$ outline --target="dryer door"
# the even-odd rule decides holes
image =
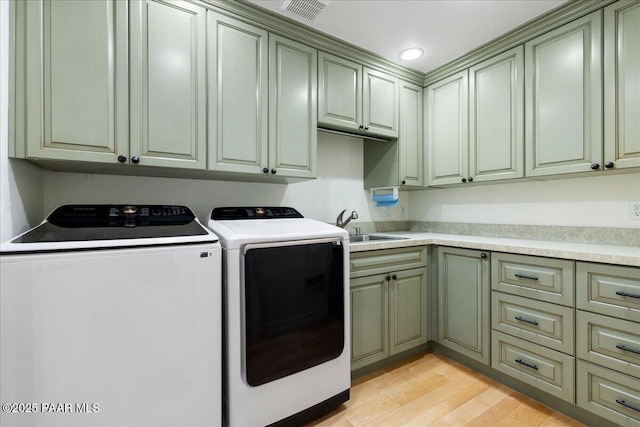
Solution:
[[[252,386],[258,386],[312,367],[338,357],[342,352],[344,345],[344,249],[340,239],[321,239],[308,241],[247,245],[244,251],[245,281],[244,285],[245,343],[245,369],[247,383]]]

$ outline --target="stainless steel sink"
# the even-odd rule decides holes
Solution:
[[[349,235],[350,243],[355,243],[373,241],[381,241],[398,240],[407,239],[406,237],[390,236],[375,235],[363,234],[357,235]]]

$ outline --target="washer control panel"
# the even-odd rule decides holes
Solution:
[[[187,206],[169,205],[65,205],[57,208],[47,219],[51,224],[62,227],[82,228],[87,227],[133,227],[137,226],[178,225],[186,224],[196,219],[193,213]]]

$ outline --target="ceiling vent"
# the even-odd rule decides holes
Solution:
[[[312,22],[326,6],[330,3],[329,1],[311,0],[286,0],[283,5],[282,9]]]

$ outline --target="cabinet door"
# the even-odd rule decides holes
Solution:
[[[640,166],[640,96],[640,1],[619,1],[605,8],[604,17],[604,86],[605,130],[604,153],[605,171],[611,162],[614,169]]]
[[[484,252],[472,250],[441,247],[438,250],[438,297],[439,343],[469,357],[489,365],[489,340],[490,330],[489,307],[489,256]]]
[[[469,174],[476,182],[523,177],[524,173],[524,51],[522,45],[470,68],[469,73]]]
[[[319,52],[318,57],[319,65],[318,72],[319,86],[318,101],[319,115],[318,120],[319,124],[351,130],[360,130],[362,123],[362,67],[350,61],[321,52]]]
[[[365,68],[363,70],[363,123],[365,132],[394,138],[398,138],[398,106],[399,82],[396,78],[381,72]]]
[[[16,7],[26,7],[26,20],[18,23],[18,31],[25,30],[26,42],[29,47],[26,52],[27,120],[25,129],[27,144],[26,158],[34,158],[117,163],[118,155],[128,156],[128,58],[127,3],[113,0],[80,2],[71,0],[17,2]]]
[[[420,268],[392,273],[392,280],[390,290],[390,311],[389,328],[390,350],[391,355],[404,351],[426,342],[427,334],[427,305],[426,268]]]
[[[207,15],[208,42],[207,46],[209,101],[208,126],[208,170],[262,174],[268,165],[267,157],[268,117],[268,32],[258,28],[208,10]]]
[[[307,46],[272,34],[268,37],[270,41],[269,100],[269,166],[271,173],[288,176],[312,178],[316,176],[317,138],[317,51]]]
[[[130,3],[131,41],[130,51],[131,59],[131,161],[146,166],[159,166],[198,169],[206,169],[206,65],[205,61],[206,23],[206,10],[185,1],[142,0]]]
[[[387,274],[351,279],[351,328],[352,370],[362,367],[374,362],[384,359],[389,356],[388,331],[388,287]]]
[[[400,185],[420,187],[424,186],[424,174],[423,135],[423,129],[422,125],[423,119],[423,91],[422,87],[406,82],[400,82],[400,102],[399,147],[399,161]]]
[[[526,176],[537,176],[592,171],[591,165],[602,167],[602,137],[601,12],[597,11],[525,43],[525,61],[527,72],[525,82],[526,114],[525,135],[526,159]]]
[[[427,185],[432,186],[461,183],[463,178],[466,180],[468,169],[468,118],[467,114],[468,102],[467,86],[468,82],[468,72],[466,70],[449,77],[426,88],[426,122],[427,168]]]

